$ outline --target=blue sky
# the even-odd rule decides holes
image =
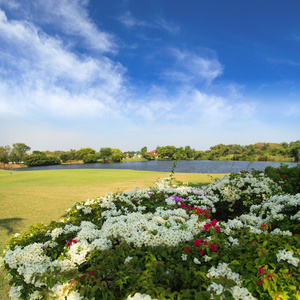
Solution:
[[[91,147],[98,150],[102,147],[114,147],[123,150],[139,150],[146,145],[150,151],[158,146],[173,145],[178,147],[188,145],[198,150],[206,150],[219,143],[248,145],[257,142],[288,142],[300,140],[300,0],[254,0],[250,1],[238,0],[151,0],[0,0],[0,145],[11,145],[17,142],[24,142],[34,150],[65,150]]]

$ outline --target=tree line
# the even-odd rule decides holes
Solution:
[[[72,149],[68,151],[34,151],[30,154],[26,153],[32,149],[24,143],[16,143],[11,146],[0,146],[0,162],[4,165],[11,163],[19,164],[22,163],[28,166],[50,165],[64,163],[74,161],[88,163],[102,162],[106,163],[115,162],[120,162],[124,159],[140,157],[146,160],[152,160],[156,159],[161,160],[233,160],[256,161],[292,161],[299,162],[300,156],[300,140],[288,143],[284,142],[280,143],[257,143],[244,146],[237,144],[220,144],[213,146],[208,150],[204,151],[195,150],[189,146],[181,147],[169,146],[159,146],[153,151],[149,151],[145,145],[140,151],[130,151],[122,152],[119,148],[102,147],[98,152],[90,147],[82,148],[78,150]]]

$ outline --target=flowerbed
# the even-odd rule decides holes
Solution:
[[[3,253],[2,264],[6,270],[11,287],[10,295],[12,299],[61,299],[65,300],[96,299],[263,299],[299,299],[300,295],[300,237],[296,234],[300,218],[300,195],[282,195],[279,186],[267,179],[262,175],[252,175],[244,172],[225,177],[202,189],[197,189],[184,185],[172,186],[168,180],[156,183],[149,189],[137,189],[127,192],[119,192],[96,199],[74,204],[68,211],[66,217],[59,222],[52,222],[48,226],[36,225],[22,235],[15,235],[7,244]],[[230,192],[223,191],[229,187]],[[285,220],[283,227],[281,220]]]

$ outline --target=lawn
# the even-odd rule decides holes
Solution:
[[[75,202],[99,197],[104,195],[109,192],[113,192],[117,189],[126,191],[131,190],[135,185],[144,188],[151,186],[155,180],[168,177],[170,173],[157,172],[121,170],[82,169],[80,170],[61,170],[39,171],[10,171],[0,170],[0,203],[1,207],[0,228],[0,247],[1,251],[6,242],[12,234],[28,229],[30,225],[41,222],[47,224],[53,220],[59,220],[64,214],[66,210]],[[208,183],[225,174],[205,174],[177,173],[175,178],[181,181],[190,183],[190,185],[199,185]],[[4,300],[8,299],[7,295],[9,288],[7,284],[2,278],[2,274],[0,271],[0,299]]]

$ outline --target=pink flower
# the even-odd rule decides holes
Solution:
[[[90,274],[92,276],[96,273],[93,271],[91,271]]]
[[[261,285],[261,281],[257,281],[257,284],[260,285]]]
[[[268,274],[267,277],[270,278],[271,276],[271,274]]]
[[[74,284],[76,280],[75,278],[71,283]]]
[[[74,243],[77,243],[76,239],[72,239],[73,244]]]
[[[263,268],[259,268],[259,274],[263,274],[264,273],[264,269]]]
[[[94,280],[93,276],[91,279],[92,283]]]
[[[199,253],[201,256],[204,252],[204,249],[200,249]]]
[[[216,251],[217,247],[217,245],[215,245],[211,244],[210,247],[210,248],[212,252]]]
[[[194,244],[196,247],[200,245],[202,241],[202,239],[198,239],[194,241]]]
[[[81,279],[83,280],[84,279],[84,275],[81,275]]]
[[[187,252],[190,252],[190,248],[188,247],[187,246],[184,250]]]
[[[69,246],[70,248],[71,243],[69,240],[67,243],[68,248]]]
[[[207,245],[208,243],[208,241],[204,241],[204,245]]]
[[[220,227],[218,226],[215,227],[216,231],[220,231]]]
[[[261,225],[263,228],[267,226],[264,224]]]
[[[185,206],[185,204],[183,203],[179,205],[181,206],[179,207],[184,208]]]
[[[208,219],[209,219],[209,215],[205,214],[205,218]]]
[[[204,225],[204,229],[207,231],[211,226],[211,225],[212,224],[208,223]]]

